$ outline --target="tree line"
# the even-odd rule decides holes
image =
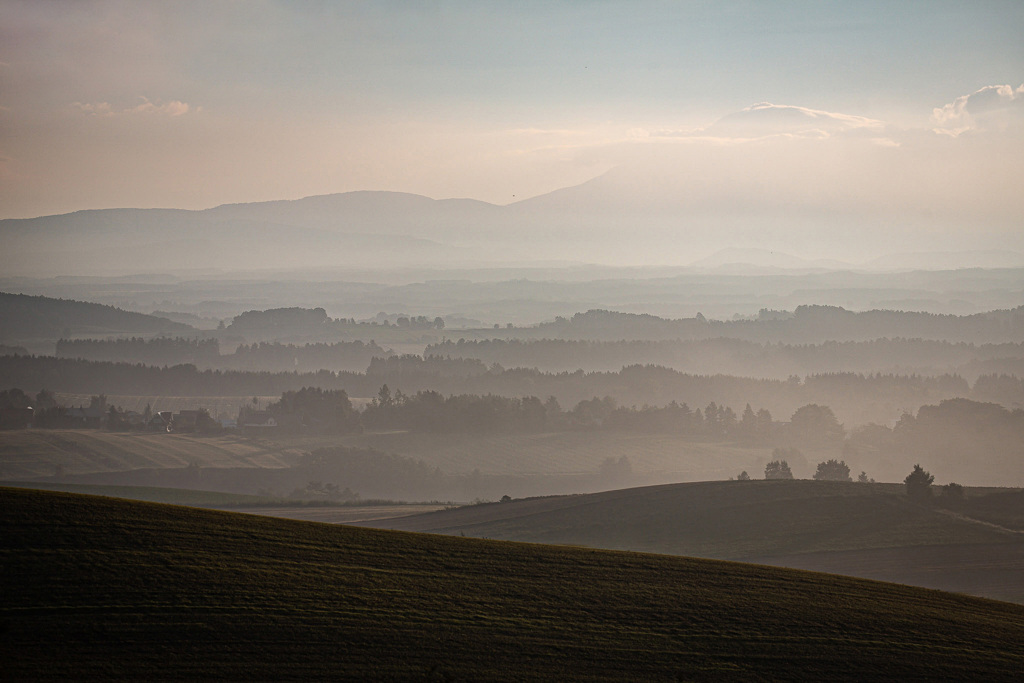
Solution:
[[[791,312],[762,311],[756,320],[708,320],[699,313],[694,318],[668,319],[648,314],[623,313],[605,310],[592,310],[522,330],[517,337],[604,340],[645,340],[702,339],[725,337],[757,342],[779,342],[791,344],[815,344],[827,341],[864,341],[882,338],[924,338],[981,344],[1015,342],[1024,337],[1024,306],[963,316],[888,310],[853,312],[837,306],[804,305]]]
[[[261,342],[250,344],[239,344],[232,353],[221,354],[219,340],[215,338],[156,337],[152,338],[131,337],[114,339],[59,339],[56,345],[56,357],[103,361],[137,363],[158,366],[192,364],[201,369],[209,369],[284,372],[314,372],[320,369],[362,371],[376,358],[388,358],[392,353],[373,342],[358,341],[329,343],[287,344],[276,342]]]
[[[435,391],[444,395],[467,394],[510,396],[553,396],[565,406],[595,397],[612,396],[623,406],[666,406],[673,402],[704,406],[709,402],[728,406],[759,405],[776,414],[789,414],[808,402],[829,405],[846,424],[888,423],[926,403],[937,403],[948,398],[989,398],[989,392],[998,392],[1000,402],[1010,405],[1024,403],[1024,383],[1013,377],[981,377],[972,386],[959,375],[922,376],[916,375],[832,373],[773,380],[720,375],[707,376],[683,373],[659,366],[629,366],[617,372],[571,372],[549,373],[525,369],[482,368],[478,362],[462,359],[429,359],[375,363],[374,373],[338,372],[256,372],[225,370],[201,370],[191,364],[164,367],[39,356],[0,356],[0,376],[8,387],[18,386],[34,392],[44,388],[65,393],[185,396],[233,396],[274,395],[311,386],[327,390],[345,389],[350,396],[373,397],[383,383],[410,396],[420,391]]]

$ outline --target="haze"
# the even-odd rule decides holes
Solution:
[[[16,674],[214,677],[303,672],[309,677],[548,678],[759,678],[1005,678],[1024,653],[1024,358],[1024,3],[1018,1],[554,2],[0,1],[0,525],[12,539],[9,611],[20,619],[0,650]]]
[[[1024,118],[1024,8],[1014,2],[952,3],[631,3],[222,3],[4,2],[0,44],[0,218],[23,218],[113,207],[209,208],[220,204],[285,199],[358,190],[393,190],[441,198],[469,197],[501,206],[601,177],[593,191],[543,220],[542,230],[572,231],[579,237],[539,250],[535,257],[625,264],[687,264],[726,247],[756,246],[809,258],[865,259],[916,250],[1021,249]],[[521,228],[514,224],[476,227],[483,234]],[[636,229],[644,246],[615,237]]]

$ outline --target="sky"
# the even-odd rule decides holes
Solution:
[[[543,2],[299,2],[223,0],[160,2],[0,0],[0,218],[29,217],[111,207],[169,207],[186,209],[359,190],[397,190],[437,198],[468,197],[503,205],[633,167],[637,178],[675,178],[665,192],[697,183],[720,204],[747,202],[752,194],[828,210],[865,202],[882,210],[943,211],[1020,235],[1024,224],[1024,2],[1002,2],[699,2],[547,0]],[[657,181],[643,187],[656,195]]]

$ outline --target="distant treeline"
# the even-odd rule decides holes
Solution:
[[[262,310],[253,310],[244,312],[234,318],[231,324],[227,326],[226,332],[250,337],[285,336],[319,336],[332,333],[343,333],[361,328],[382,326],[387,327],[392,323],[386,319],[379,323],[375,321],[358,322],[354,319],[348,318],[331,319],[323,308],[304,309],[296,307]],[[443,329],[445,324],[442,318],[436,317],[432,319],[425,316],[397,316],[393,326],[415,330]]]
[[[322,369],[356,371],[364,371],[375,357],[384,358],[392,353],[373,342],[357,342],[315,343],[300,345],[264,342],[238,346],[233,353],[221,355],[218,339],[194,339],[178,337],[160,337],[149,339],[133,337],[117,339],[61,339],[56,344],[56,356],[64,358],[79,358],[88,360],[136,363],[158,366],[192,364],[201,369],[239,370],[281,372],[315,372]]]
[[[831,406],[842,422],[856,425],[870,422],[889,423],[927,403],[958,397],[1000,402],[1012,408],[1024,404],[1024,384],[1016,377],[982,376],[972,386],[959,375],[922,376],[918,375],[829,373],[785,380],[757,379],[723,375],[694,375],[658,366],[633,365],[616,372],[574,372],[546,373],[535,370],[490,368],[479,374],[465,374],[465,362],[438,358],[397,361],[397,371],[387,371],[388,363],[378,364],[374,373],[320,371],[315,373],[200,370],[193,365],[163,367],[38,356],[0,356],[0,386],[19,387],[33,392],[44,389],[62,393],[185,396],[267,396],[314,386],[327,390],[345,389],[350,396],[373,398],[383,383],[410,396],[421,391],[435,391],[443,395],[464,394],[553,397],[565,406],[596,397],[613,396],[621,406],[665,406],[674,401],[695,406],[710,403],[738,407],[749,403],[766,408],[776,415],[789,415],[801,406],[812,402]]]
[[[459,394],[446,397],[435,391],[421,391],[409,397],[398,391],[393,395],[386,384],[360,415],[361,427],[374,430],[399,429],[423,432],[500,432],[511,433],[601,429],[698,435],[713,438],[725,438],[763,441],[776,433],[778,426],[765,408],[755,412],[748,403],[740,417],[732,408],[710,402],[703,410],[674,402],[664,407],[622,407],[611,396],[581,401],[570,410],[564,411],[553,396],[542,402],[537,396],[518,398],[489,395]],[[828,418],[821,421],[822,429],[799,430],[801,436],[817,439],[842,438],[842,429],[830,409],[815,406],[816,410],[827,412]]]
[[[845,453],[850,460],[857,460],[864,456],[898,459],[904,458],[927,464],[935,472],[941,472],[945,478],[955,481],[976,481],[979,471],[1010,473],[1019,473],[1024,457],[1024,409],[1009,410],[1000,405],[959,398],[943,401],[936,405],[924,405],[915,413],[906,413],[892,429],[881,425],[868,425],[851,430]]]
[[[853,312],[839,306],[798,306],[792,313],[765,311],[755,320],[714,321],[699,315],[694,318],[667,319],[647,314],[622,313],[603,310],[593,310],[521,330],[519,334],[503,336],[538,339],[549,338],[612,341],[623,340],[645,340],[704,339],[722,337],[758,342],[777,342],[791,344],[817,344],[827,341],[865,341],[883,338],[934,339],[978,344],[1016,342],[1024,337],[1024,306],[1009,310],[1001,310],[963,316],[884,310]]]
[[[699,314],[695,318],[667,319],[652,315],[596,310],[529,327],[502,328],[498,336],[491,330],[467,330],[466,337],[499,336],[512,339],[568,339],[604,341],[633,340],[691,340],[724,337],[762,343],[817,344],[827,341],[865,341],[882,338],[930,339],[979,344],[1017,342],[1024,337],[1024,307],[962,316],[887,310],[855,312],[834,306],[809,305],[797,307],[794,311],[762,311],[755,320],[709,321]],[[270,338],[276,335],[294,338],[352,334],[378,323],[358,323],[350,319],[330,319],[323,308],[307,309],[290,308],[246,312],[234,319],[226,331],[248,337]],[[415,330],[444,329],[443,319],[418,316],[397,318],[395,327]]]
[[[299,345],[263,342],[249,345],[241,344],[233,353],[220,356],[216,367],[223,369],[259,371],[282,371],[315,372],[322,369],[352,371],[364,371],[375,358],[385,358],[392,355],[391,351],[383,348],[372,341],[366,342],[361,341],[326,343],[314,343]]]
[[[1024,367],[1024,343],[982,344],[916,339],[880,339],[856,342],[826,342],[819,344],[773,344],[718,337],[692,340],[664,340],[598,341],[555,339],[521,340],[517,339],[449,340],[427,346],[423,355],[480,360],[482,367],[496,363],[504,367],[528,367],[550,372],[581,369],[588,371],[613,371],[632,364],[659,365],[685,372],[705,374],[728,374],[751,377],[782,378],[828,372],[869,372],[939,374],[954,371],[964,374],[973,370],[972,376]]]
[[[143,363],[148,365],[167,366],[190,363],[200,366],[207,366],[216,364],[220,356],[219,343],[216,339],[193,339],[178,337],[160,337],[149,339],[138,337],[112,339],[59,339],[56,345],[56,356],[66,358],[80,358],[89,360],[134,363]]]

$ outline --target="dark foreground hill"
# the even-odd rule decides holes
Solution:
[[[369,525],[414,531],[736,560],[851,575],[941,589],[1024,603],[1024,492],[1017,490],[968,489],[968,497],[950,510],[933,501],[924,505],[908,498],[902,485],[797,480],[793,481],[725,481],[662,485],[575,496],[561,496],[473,506],[378,522]]]
[[[3,529],[0,657],[9,680],[72,678],[479,680],[798,680],[939,679],[1014,680],[1024,667],[1024,608],[1010,604],[835,576],[713,561],[357,529],[62,493],[0,489]]]

